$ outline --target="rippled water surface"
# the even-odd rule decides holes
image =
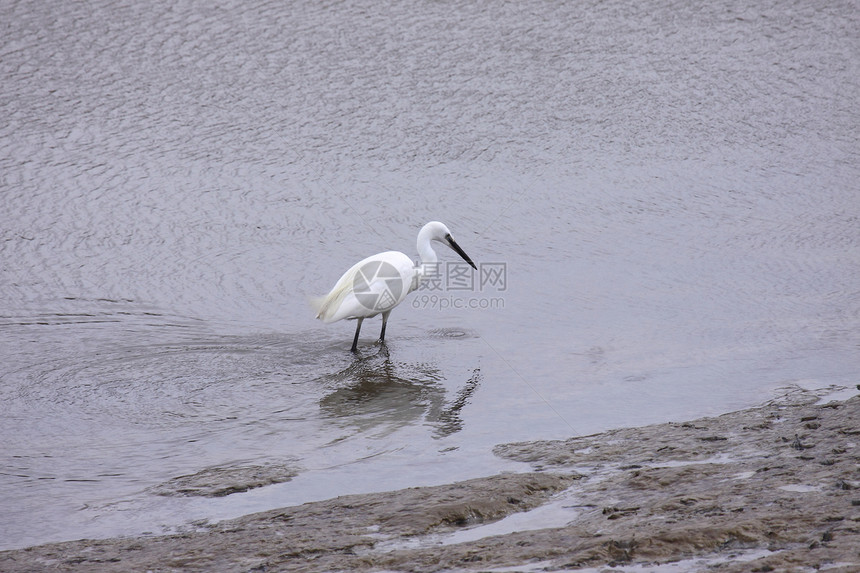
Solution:
[[[107,0],[84,3],[5,2],[0,5],[0,348],[2,549],[59,539],[168,531],[194,523],[349,493],[445,482],[519,468],[492,457],[492,445],[513,440],[552,438],[728,411],[758,403],[790,384],[853,385],[860,382],[859,36],[857,3],[771,3],[607,2],[425,3],[130,2]],[[373,344],[380,321],[365,321],[359,355],[349,353],[354,324],[315,322],[306,298],[326,292],[345,269],[368,254],[395,248],[415,257],[416,230],[433,218],[444,221],[485,274],[415,293],[391,315],[385,348]],[[284,468],[272,484],[225,496],[162,495],[179,476],[231,475],[240,469]]]

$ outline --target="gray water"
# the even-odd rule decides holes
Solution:
[[[170,531],[208,521],[342,494],[448,482],[522,467],[492,457],[493,445],[516,440],[545,439],[731,411],[762,402],[787,387],[853,386],[860,381],[860,166],[858,96],[860,92],[860,11],[856,2],[538,2],[492,3],[396,2],[7,2],[0,2],[0,446],[0,548],[18,547],[52,540]],[[416,231],[434,218],[443,221],[485,274],[458,289],[418,291],[391,315],[384,349],[373,344],[380,322],[365,321],[359,356],[349,354],[354,324],[315,322],[306,297],[325,293],[347,267],[369,254],[394,248],[414,257]],[[202,470],[270,464],[293,468],[293,480],[219,498],[158,496],[154,487]]]

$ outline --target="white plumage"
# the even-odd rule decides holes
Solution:
[[[421,281],[436,270],[437,256],[431,245],[432,241],[440,242],[451,248],[475,269],[477,267],[453,239],[449,230],[442,222],[432,221],[423,226],[418,235],[417,248],[421,263],[416,267],[410,258],[402,252],[388,251],[365,258],[354,265],[342,275],[328,294],[312,301],[317,313],[315,317],[328,324],[343,319],[357,319],[357,326],[351,350],[355,352],[362,320],[382,314],[382,327],[379,341],[383,343],[388,316],[392,309],[401,303],[409,293],[418,288]]]

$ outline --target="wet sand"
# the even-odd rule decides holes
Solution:
[[[560,441],[507,444],[496,447],[496,455],[532,464],[534,472],[498,475],[444,486],[413,488],[393,492],[348,496],[249,515],[188,533],[168,536],[74,541],[0,552],[0,571],[313,571],[368,570],[403,571],[573,570],[683,562],[682,570],[751,571],[859,571],[860,563],[860,396],[824,404],[812,393],[798,390],[764,406],[711,418],[612,431]],[[517,514],[549,508],[559,504],[574,517],[562,525],[531,520],[528,529],[457,542],[457,535]]]

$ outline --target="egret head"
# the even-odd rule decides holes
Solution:
[[[455,241],[452,237],[450,231],[446,225],[437,221],[431,221],[424,226],[419,233],[419,246],[423,239],[429,241],[437,241],[444,244],[453,250],[471,266],[475,269],[478,269],[469,257]]]

